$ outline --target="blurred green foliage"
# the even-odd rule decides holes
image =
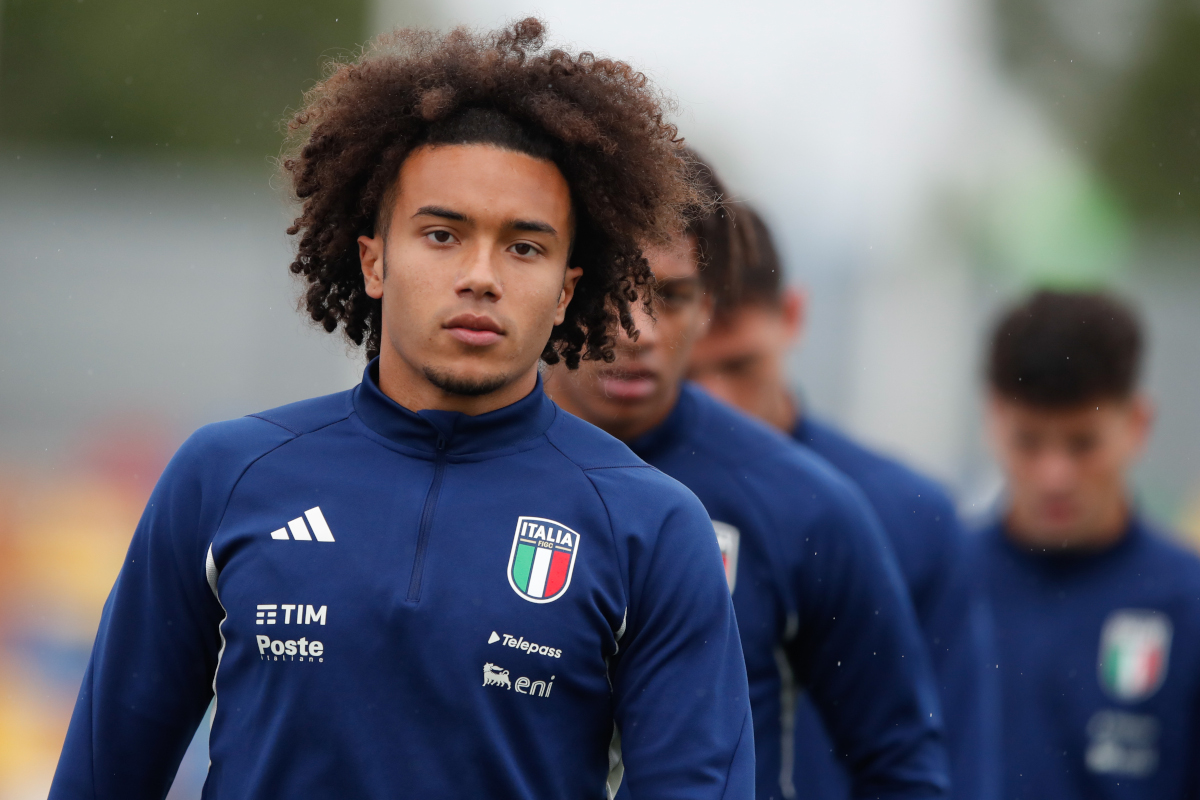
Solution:
[[[996,0],[1003,53],[1012,72],[1038,99],[1042,108],[1099,173],[1100,179],[1113,189],[1121,206],[1139,222],[1150,227],[1200,230],[1200,3],[1195,0],[1144,0],[1098,3],[1093,0]]]
[[[322,76],[323,60],[355,53],[365,34],[367,9],[365,0],[21,0],[0,0],[0,140],[39,145],[98,146],[106,151],[177,154],[180,150],[258,159],[279,153],[282,136],[279,125],[287,109],[299,106],[304,91]]]
[[[1162,10],[1153,52],[1134,70],[1097,148],[1098,164],[1120,190],[1127,205],[1143,218],[1200,228],[1200,4],[1191,0],[1172,0]]]

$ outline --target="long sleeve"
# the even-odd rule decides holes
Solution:
[[[53,800],[162,800],[188,744],[211,699],[222,642],[219,627],[224,614],[205,576],[208,546],[232,486],[244,465],[233,463],[209,429],[202,429],[181,448],[162,475],[135,531],[125,561],[104,608],[90,660],[75,707],[49,797]],[[265,423],[248,420],[234,424],[247,429],[244,433],[260,433]]]
[[[630,598],[626,631],[619,641],[620,650],[613,662],[612,685],[628,796],[639,798],[752,798],[754,794],[754,740],[745,667],[735,616],[711,523],[699,501],[672,480],[654,472],[661,484],[651,497],[622,497],[619,504],[609,504],[619,548],[627,551]],[[624,536],[620,532],[636,529],[639,512],[665,517],[654,537]],[[602,495],[607,495],[605,475],[591,473]]]
[[[947,767],[938,702],[929,661],[912,606],[877,520],[858,491],[846,483],[824,510],[822,517],[802,544],[805,549],[792,576],[801,611],[797,633],[786,648],[797,677],[820,713],[838,752],[850,771],[853,798],[929,798],[945,796]]]
[[[943,546],[937,577],[917,599],[917,610],[930,651],[944,716],[952,782],[950,796],[956,800],[995,800],[1000,797],[999,675],[996,666],[992,617],[980,579],[973,575],[965,539],[953,510],[948,504],[938,516],[938,522],[946,528],[945,534],[938,537]]]

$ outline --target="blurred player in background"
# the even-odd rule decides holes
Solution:
[[[559,367],[547,372],[547,391],[563,407],[625,441],[639,456],[693,490],[705,505],[723,553],[745,653],[754,717],[758,799],[812,795],[806,774],[802,786],[792,787],[791,744],[785,719],[791,717],[797,683],[808,691],[846,761],[855,798],[943,798],[947,769],[936,696],[926,650],[898,570],[873,513],[860,492],[822,460],[753,419],[717,401],[684,380],[689,351],[710,317],[712,288],[724,284],[745,243],[728,223],[729,208],[721,205],[716,213],[701,217],[670,246],[647,251],[655,279],[655,320],[635,306],[638,337],[620,336],[612,364],[592,360],[573,373]],[[725,194],[708,170],[715,197]]]
[[[744,230],[746,252],[741,269],[731,272],[731,280],[717,296],[713,323],[692,351],[689,375],[712,394],[771,424],[825,459],[860,488],[878,516],[894,550],[931,654],[943,710],[951,769],[951,797],[969,800],[997,797],[996,683],[991,655],[991,625],[985,602],[969,570],[966,543],[952,503],[942,487],[898,462],[867,449],[805,409],[790,389],[784,361],[804,328],[806,296],[785,284],[784,271],[766,224],[750,209],[740,205],[729,223]],[[803,784],[816,797],[849,797],[848,775],[837,742],[831,742],[809,695],[800,699],[795,728],[797,785]]]
[[[291,232],[300,236],[292,271],[304,278],[307,314],[373,356],[357,388],[202,428],[176,454],[153,492],[105,608],[50,794],[53,800],[161,800],[210,698],[214,704],[206,798],[599,798],[625,778],[640,798],[748,798],[754,779],[751,711],[735,616],[706,511],[689,491],[643,463],[616,440],[558,410],[542,391],[538,363],[606,357],[618,327],[633,335],[629,291],[651,280],[639,242],[667,239],[680,222],[678,210],[702,200],[652,86],[626,64],[545,49],[541,23],[530,18],[493,34],[400,32],[332,71],[293,120],[299,147],[283,164],[302,208]]]
[[[1200,560],[1148,524],[1138,510],[1126,475],[1146,443],[1153,416],[1149,400],[1137,389],[1143,339],[1138,321],[1124,304],[1105,294],[1043,291],[1010,308],[994,331],[988,358],[988,424],[991,441],[1008,484],[997,519],[977,542],[996,618],[999,663],[1003,689],[1004,797],[1034,800],[1180,800],[1200,796]]]

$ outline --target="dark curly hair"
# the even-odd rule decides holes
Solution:
[[[699,253],[700,276],[707,289],[715,297],[717,313],[722,311],[737,286],[738,277],[747,260],[754,257],[754,242],[751,230],[743,223],[740,207],[710,164],[688,147],[686,153],[693,178],[706,197],[707,207],[693,209],[686,231],[695,237]]]
[[[1123,400],[1129,398],[1136,388],[1143,346],[1142,328],[1134,311],[1114,296],[1101,292],[1072,292],[1041,290],[1007,310],[994,329],[987,361],[987,380],[992,389],[1006,399],[1041,408],[1068,408],[1099,400]]]
[[[571,264],[584,270],[563,322],[554,328],[541,358],[550,364],[563,360],[572,369],[583,359],[611,361],[616,323],[636,337],[630,306],[652,277],[641,245],[665,240],[710,201],[696,182],[675,127],[664,120],[667,102],[644,76],[623,62],[544,48],[544,25],[532,17],[498,31],[480,35],[461,28],[444,34],[407,28],[377,39],[352,63],[334,64],[326,78],[306,94],[304,107],[287,123],[294,143],[281,164],[303,209],[287,232],[301,237],[291,271],[307,281],[302,307],[329,333],[341,326],[347,338],[374,358],[380,347],[382,305],[365,293],[356,239],[382,230],[402,162],[415,149],[427,144],[488,143],[550,160],[558,167],[570,187],[575,225]]]

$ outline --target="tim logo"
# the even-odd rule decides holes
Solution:
[[[493,685],[511,689],[511,683],[509,677],[509,671],[501,668],[489,662],[484,664],[483,671],[483,686]]]
[[[561,597],[569,587],[579,548],[579,533],[551,519],[521,516],[518,520],[512,546],[508,568],[508,579],[514,591],[523,598],[533,603],[549,603]]]

